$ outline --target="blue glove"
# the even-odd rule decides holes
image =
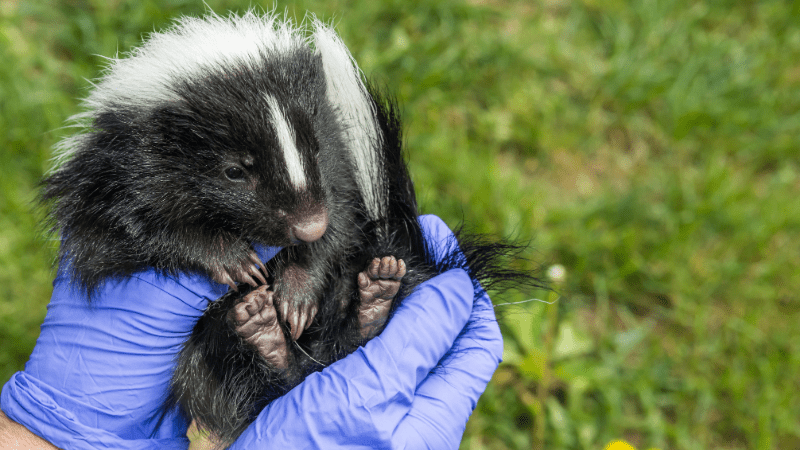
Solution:
[[[203,276],[162,277],[152,271],[142,272],[122,280],[106,282],[89,305],[83,293],[71,287],[69,278],[60,270],[55,279],[53,293],[37,344],[24,370],[13,375],[3,388],[0,406],[7,416],[59,448],[72,449],[186,449],[189,443],[186,437],[187,421],[176,409],[166,410],[163,405],[169,391],[169,384],[177,354],[210,301],[217,299],[227,291],[228,286],[215,283]],[[265,261],[277,253],[278,249],[256,249]]]
[[[63,274],[59,274],[40,338],[24,372],[19,372],[4,386],[0,403],[5,414],[58,447],[82,449],[140,449],[187,448],[187,420],[175,409],[163,410],[174,359],[208,302],[219,297],[228,288],[198,276],[162,277],[148,271],[121,281],[107,283],[90,307],[80,293],[72,290]],[[305,380],[302,384],[267,407],[231,448],[330,448],[335,445],[350,448],[456,448],[474,404],[497,366],[503,344],[487,297],[473,305],[472,284],[463,271],[451,271],[424,284],[417,293],[406,299],[384,332],[353,354]],[[440,219],[430,216],[419,219],[435,242],[451,233]],[[260,254],[265,260],[275,254],[275,249]]]

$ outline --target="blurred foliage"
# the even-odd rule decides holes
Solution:
[[[533,261],[563,265],[566,275],[553,293],[527,292],[494,296],[497,304],[536,298],[549,301],[497,306],[506,341],[506,357],[467,426],[462,449],[596,448],[620,438],[637,448],[684,449],[800,448],[800,223],[800,7],[796,2],[711,0],[397,1],[378,2],[331,0],[277,5],[299,19],[307,9],[334,23],[366,74],[394,89],[404,109],[411,166],[423,209],[455,225],[462,219],[482,231],[531,240]],[[178,14],[203,14],[205,5],[192,1],[74,0],[39,2],[6,0],[0,3],[0,202],[0,380],[21,369],[34,344],[50,293],[55,243],[45,241],[31,203],[55,142],[70,131],[61,127],[104,64],[104,57],[126,52],[148,32],[165,27]],[[251,1],[207,1],[215,11],[246,10]]]

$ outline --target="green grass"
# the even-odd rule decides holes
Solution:
[[[558,300],[552,307],[538,302],[498,307],[506,342],[506,357],[468,425],[462,449],[599,448],[620,437],[640,448],[683,449],[800,449],[800,191],[800,8],[791,2],[633,0],[629,1],[374,1],[279,3],[299,18],[306,9],[332,19],[364,71],[394,90],[403,105],[411,167],[424,211],[437,214],[454,226],[461,218],[483,231],[532,239],[534,261],[565,266],[567,279],[557,284]],[[176,14],[202,14],[203,4],[187,1],[73,1],[38,7],[19,1],[0,3],[0,187],[0,380],[21,369],[35,342],[49,296],[54,244],[42,240],[30,203],[65,118],[77,110],[76,102],[102,65],[102,56],[127,51],[146,32],[161,28]],[[495,297],[496,303],[532,298],[555,299],[555,294],[528,292]],[[214,11],[245,10],[250,2],[208,1]]]

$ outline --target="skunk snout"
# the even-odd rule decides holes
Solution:
[[[328,215],[327,208],[323,207],[317,211],[302,217],[289,228],[290,240],[294,243],[308,243],[316,241],[324,235],[328,225]]]

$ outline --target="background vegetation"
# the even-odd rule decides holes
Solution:
[[[438,214],[453,226],[462,218],[487,232],[532,239],[534,261],[563,266],[567,275],[556,284],[558,294],[528,292],[494,297],[495,304],[536,298],[558,300],[552,307],[539,302],[497,307],[506,337],[506,357],[467,427],[462,449],[597,449],[619,437],[640,448],[685,449],[800,449],[800,156],[800,8],[796,2],[721,0],[543,1],[481,0],[309,1],[277,4],[299,19],[307,9],[326,19],[332,18],[363,69],[395,90],[404,107],[411,166],[425,212]],[[68,131],[59,129],[104,63],[103,57],[127,51],[147,32],[165,27],[178,14],[202,14],[205,6],[195,1],[76,0],[56,2],[2,0],[0,8],[0,381],[21,369],[33,347],[49,299],[55,243],[42,240],[30,204],[55,142]],[[206,1],[217,12],[246,9],[250,1]]]

